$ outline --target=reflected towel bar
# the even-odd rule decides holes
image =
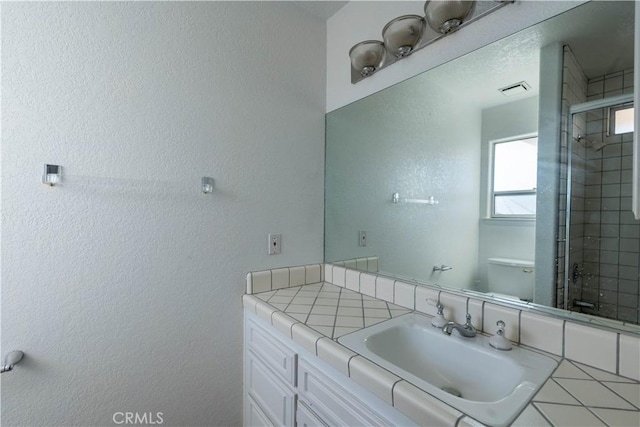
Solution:
[[[395,204],[400,203],[423,204],[431,205],[435,205],[439,203],[433,196],[431,196],[427,199],[401,199],[399,193],[395,192],[397,193],[393,193],[392,198],[392,202]]]

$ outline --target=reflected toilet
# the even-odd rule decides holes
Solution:
[[[488,258],[488,293],[498,297],[531,301],[533,300],[534,279],[534,262],[525,260],[502,258]]]

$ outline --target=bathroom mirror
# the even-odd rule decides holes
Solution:
[[[609,116],[627,103],[584,113],[574,123],[573,132],[563,131],[564,140],[536,139],[549,133],[547,120],[539,114],[541,93],[545,99],[558,93],[549,76],[566,70],[562,96],[565,111],[564,126],[567,122],[568,105],[633,93],[633,2],[589,2],[408,80],[327,114],[326,143],[325,260],[412,281],[470,292],[544,310],[550,314],[577,317],[582,313],[613,320],[606,325],[637,331],[640,275],[640,222],[634,220],[630,210],[632,133],[612,134]],[[553,68],[548,52],[556,52],[564,60]],[[570,203],[578,214],[566,211],[568,190]],[[558,163],[544,163],[542,159],[558,157]],[[567,269],[564,252],[573,254]],[[588,186],[599,194],[584,192]],[[581,185],[578,189],[568,176]]]

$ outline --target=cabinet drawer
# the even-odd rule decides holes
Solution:
[[[253,321],[248,321],[247,334],[246,341],[248,348],[254,352],[275,374],[281,378],[287,383],[295,387],[296,383],[296,364],[297,356],[295,352],[288,347],[282,342],[265,331]]]
[[[278,378],[250,351],[247,352],[246,367],[247,371],[246,376],[246,387],[248,394],[255,402],[274,425],[283,426],[294,426],[295,393],[285,384]]]
[[[275,427],[274,425],[264,413],[260,407],[250,396],[246,396],[246,404],[244,422],[244,426],[249,427]]]
[[[328,425],[326,424],[311,411],[303,402],[299,401],[297,406],[296,415],[296,423],[297,427],[327,427]]]
[[[393,425],[371,411],[359,400],[347,390],[303,360],[300,360],[298,366],[298,391],[300,395],[300,399],[328,424],[332,426],[352,426],[361,425],[372,426]]]

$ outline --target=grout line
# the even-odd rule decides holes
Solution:
[[[394,382],[391,388],[391,405],[394,406],[395,406],[394,393],[394,389],[397,384],[402,381],[404,381],[400,378],[395,382]]]
[[[273,271],[271,270],[269,270],[270,278],[270,289],[268,290],[274,290],[273,287]]]
[[[416,285],[412,285],[413,287],[413,310],[416,311],[417,301],[417,287]]]
[[[518,344],[522,343],[521,342],[522,326],[521,316],[522,318],[522,310],[519,310],[518,315]]]
[[[558,382],[552,379],[556,384],[570,396],[578,402],[579,402],[580,405],[584,407],[586,405],[568,390]],[[552,402],[547,402],[550,403],[554,403]],[[577,405],[573,405],[571,406],[575,406]]]
[[[361,270],[358,274],[358,292],[361,293],[360,291],[361,287],[361,277],[363,273]]]
[[[594,416],[606,426],[610,426],[611,425],[607,423],[593,411],[592,411],[590,407],[584,407]],[[614,427],[616,426],[611,426]]]
[[[563,320],[562,333],[562,357],[565,358],[566,350],[566,320]]]
[[[320,336],[322,337],[317,338],[314,344],[315,351],[315,355],[318,356],[318,351],[317,344],[320,339],[325,338],[325,336]]]
[[[350,368],[350,363],[352,359],[358,356],[357,352],[356,354],[355,354],[348,359],[347,364],[347,371],[348,377],[351,377]]]
[[[392,303],[395,304],[396,304],[396,290],[397,280],[394,280],[392,287]]]
[[[297,321],[293,323],[292,324],[290,327],[290,337],[293,341],[293,327],[295,324],[299,324],[301,322]]]
[[[538,408],[536,404],[532,402],[531,405],[542,417],[542,418],[546,420],[550,427],[554,425],[551,421],[544,413],[541,409]]]
[[[604,381],[599,381],[600,384],[612,392],[624,401],[628,403],[633,407],[634,407],[636,411],[640,410],[637,405],[630,401],[620,394],[614,390],[607,386],[606,382]],[[633,384],[631,383],[616,383],[619,384]]]
[[[616,375],[620,375],[620,354],[621,334],[617,332],[616,345]]]
[[[378,298],[377,295],[377,281],[379,277],[378,278],[377,274],[374,280],[374,298]]]
[[[575,363],[569,362],[572,365],[588,376],[590,381],[598,381],[594,376],[590,374]],[[599,368],[591,367],[597,369]],[[586,365],[589,366],[591,365]],[[579,361],[578,363],[580,363]],[[571,379],[570,377],[569,379]]]

